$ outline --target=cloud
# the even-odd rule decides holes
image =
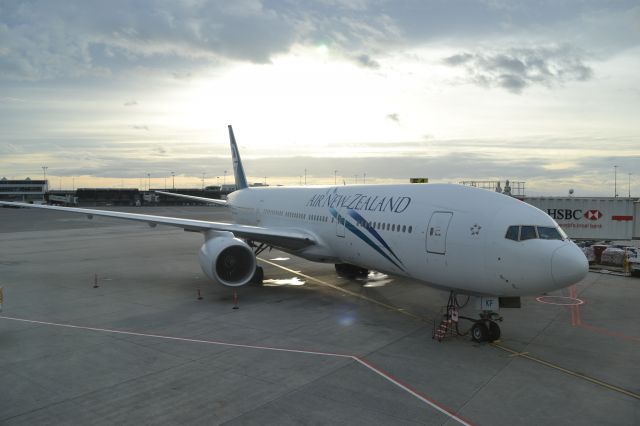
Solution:
[[[272,55],[286,51],[294,41],[295,19],[287,13],[267,6],[258,1],[220,2],[179,2],[146,0],[135,2],[113,0],[109,3],[82,1],[70,1],[64,4],[55,4],[46,2],[4,3],[0,6],[0,38],[3,42],[0,58],[0,73],[4,79],[23,80],[38,80],[78,76],[107,76],[122,69],[130,69],[140,65],[167,70],[195,62],[214,63],[218,57],[268,63]]]
[[[391,113],[386,116],[386,118],[394,122],[398,123],[400,122],[400,118],[398,113]]]
[[[179,80],[188,80],[192,78],[193,74],[190,72],[182,71],[184,72],[172,72],[171,75],[174,79]]]
[[[156,146],[151,149],[153,155],[164,157],[167,156],[167,150],[162,146]]]
[[[581,52],[567,46],[557,47],[515,48],[503,52],[483,53],[474,53],[464,52],[444,58],[443,62],[447,65],[454,67],[463,67],[467,75],[466,81],[485,87],[498,87],[514,93],[520,93],[525,89],[534,85],[541,85],[547,87],[551,87],[571,81],[586,81],[593,77],[593,69],[584,63]]]
[[[455,3],[417,0],[391,3],[377,0],[335,1],[244,0],[229,2],[199,0],[182,2],[166,0],[114,1],[108,2],[69,0],[62,4],[44,1],[22,2],[1,2],[0,7],[0,74],[4,80],[41,80],[75,77],[110,78],[122,71],[143,67],[180,78],[196,73],[200,69],[238,60],[267,64],[274,56],[288,52],[292,46],[326,44],[336,53],[365,67],[376,69],[381,65],[371,56],[380,56],[391,50],[402,50],[437,42],[452,44],[514,36],[534,40],[562,39],[594,47],[600,39],[607,52],[637,44],[637,2],[623,1],[603,5],[595,1],[562,4],[548,3],[463,0]],[[522,83],[513,74],[503,79],[505,87],[519,87]]]
[[[137,130],[143,130],[148,131],[150,130],[148,126],[146,125],[134,125],[130,128]]]
[[[379,69],[380,65],[377,61],[373,60],[370,56],[365,54],[360,54],[362,55],[355,56],[354,59],[358,65],[362,66],[362,67],[374,69]]]
[[[124,106],[133,106],[138,105],[138,102],[135,100],[128,100],[123,103]]]
[[[3,143],[1,144],[0,145],[0,154],[7,154],[5,155],[13,154],[17,154],[22,152],[22,150],[20,147],[10,143]]]

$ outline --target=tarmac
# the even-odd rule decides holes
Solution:
[[[263,252],[258,258],[265,269],[265,286],[240,287],[235,310],[233,290],[214,284],[201,273],[197,258],[202,236],[163,225],[153,228],[140,223],[39,210],[0,208],[0,286],[4,287],[3,311],[0,315],[0,425],[78,424],[121,425],[158,424],[295,425],[299,424],[400,425],[507,425],[574,424],[639,425],[640,421],[640,278],[591,273],[576,286],[540,298],[524,297],[522,309],[503,309],[502,339],[494,344],[476,344],[467,336],[433,340],[431,334],[449,294],[415,282],[374,272],[359,281],[337,276],[332,265],[312,263],[275,250]],[[230,219],[224,207],[191,207],[119,208],[140,213],[223,221]],[[469,316],[476,315],[471,302],[465,310]]]

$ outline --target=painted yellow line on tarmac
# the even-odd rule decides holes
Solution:
[[[494,347],[510,353],[512,357],[524,358],[547,367],[564,373],[577,378],[582,379],[605,388],[625,395],[640,400],[640,394],[635,393],[630,391],[594,378],[565,368],[529,354],[529,352],[520,352],[509,348],[496,342],[490,343]],[[421,321],[432,322],[432,318],[418,315],[406,310],[368,297],[340,287],[319,279],[288,268],[276,263],[261,258],[257,258],[261,261],[319,284],[349,295],[366,301]]]
[[[389,310],[395,311],[413,318],[416,319],[426,321],[432,321],[432,318],[421,316],[401,308],[391,305],[385,303],[340,287],[314,277],[304,274],[299,271],[294,270],[273,262],[258,257],[260,261],[297,275],[311,281],[357,298],[359,298],[382,307]]]
[[[567,374],[590,382],[608,389],[614,391],[618,392],[633,398],[640,400],[640,394],[635,393],[619,387],[580,373],[570,370],[552,363],[548,362],[524,352],[520,353],[497,343],[491,343],[492,346],[512,354],[512,356],[516,356],[527,359],[540,364]]]

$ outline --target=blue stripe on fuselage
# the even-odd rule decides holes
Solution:
[[[401,259],[397,256],[386,242],[374,228],[368,225],[370,222],[364,218],[357,212],[351,209],[347,209],[348,213],[355,219],[360,222],[364,224],[363,227],[387,249],[402,265]]]
[[[340,221],[341,218],[344,222],[346,228],[380,254],[401,270],[404,271],[404,268],[395,261],[386,253],[373,241],[363,233],[354,225],[351,223],[344,217],[338,213],[336,209],[330,208],[329,210],[336,220]]]

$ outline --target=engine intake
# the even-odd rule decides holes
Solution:
[[[225,286],[236,287],[244,285],[250,282],[256,270],[256,261],[255,256],[251,248],[244,242],[236,238],[228,237],[216,237],[207,240],[202,246],[200,250],[199,257],[200,264],[203,271],[209,278]]]

